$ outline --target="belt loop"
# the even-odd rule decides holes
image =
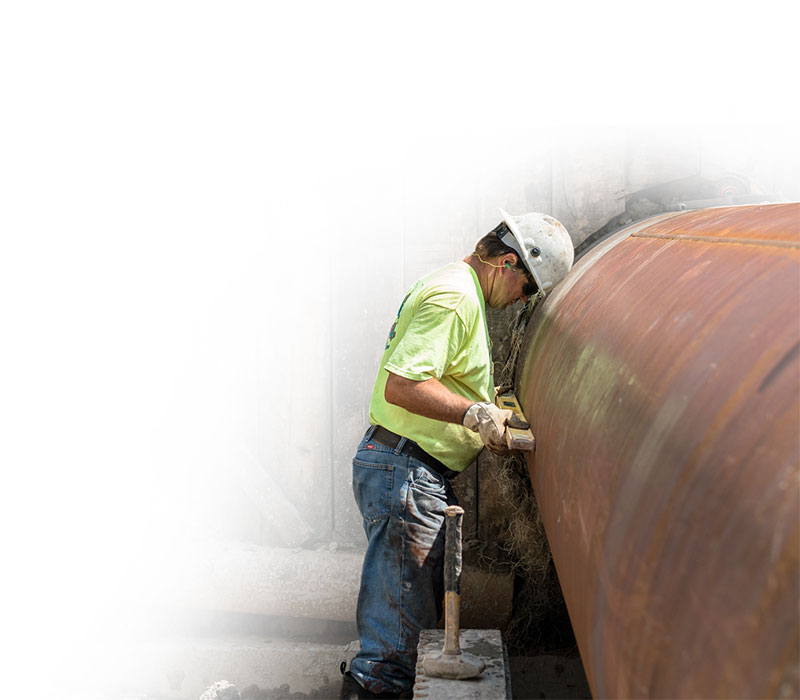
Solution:
[[[364,439],[368,441],[372,438],[372,436],[377,429],[378,425],[370,425],[370,426],[367,430],[364,436]]]
[[[405,446],[407,442],[407,438],[401,436],[400,440],[396,446],[394,451],[396,455],[398,455],[402,454],[403,449]]]

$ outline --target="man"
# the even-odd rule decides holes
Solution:
[[[385,696],[402,693],[413,686],[419,630],[434,627],[440,619],[443,594],[444,508],[456,502],[449,480],[471,464],[483,447],[505,454],[505,423],[513,414],[494,405],[493,365],[484,304],[499,308],[545,293],[568,273],[573,261],[573,247],[566,229],[552,217],[536,213],[514,218],[501,210],[503,222],[478,242],[472,255],[420,278],[407,293],[390,330],[370,404],[370,425],[353,460],[353,487],[368,540],[356,615],[362,649],[352,661],[349,675],[366,691]]]

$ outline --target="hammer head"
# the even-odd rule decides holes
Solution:
[[[456,654],[446,654],[439,650],[426,653],[423,659],[423,669],[427,675],[450,679],[466,679],[478,676],[485,669],[485,663],[477,657],[471,654],[463,652]]]

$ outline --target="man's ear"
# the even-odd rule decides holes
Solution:
[[[515,267],[517,263],[517,256],[512,253],[508,253],[503,256],[503,267],[509,269]]]

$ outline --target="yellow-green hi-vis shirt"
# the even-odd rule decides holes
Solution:
[[[416,381],[436,378],[451,391],[474,401],[492,401],[494,393],[493,371],[490,342],[486,322],[484,298],[475,272],[466,262],[455,262],[425,276],[413,285],[402,302],[395,322],[391,328],[372,395],[370,407],[370,422],[413,440],[424,450],[455,471],[461,471],[473,461],[484,445],[478,434],[460,425],[423,417],[386,402],[384,395],[388,372]]]

